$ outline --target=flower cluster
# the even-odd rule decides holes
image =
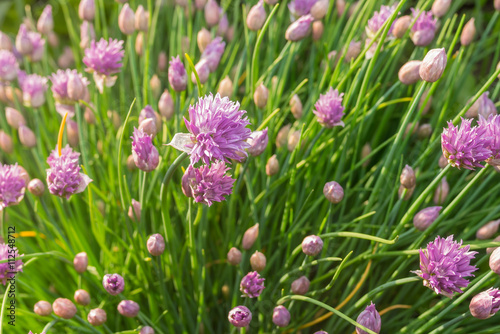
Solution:
[[[6,244],[1,242],[0,247],[0,260],[8,260],[9,262],[0,263],[0,282],[4,285],[6,285],[8,279],[15,277],[16,272],[22,272],[23,263],[22,260],[17,259],[21,256],[18,252],[17,248]],[[12,256],[13,258],[18,260],[12,261]]]
[[[89,48],[85,49],[85,54],[83,61],[87,67],[86,71],[92,73],[93,72],[94,80],[100,92],[103,93],[104,86],[111,87],[115,84],[117,77],[111,75],[118,73],[122,65],[121,61],[124,55],[123,45],[123,41],[114,40],[110,38],[107,42],[103,37],[98,43],[92,40]]]
[[[371,39],[376,35],[379,29],[381,29],[386,22],[394,12],[396,9],[396,5],[390,6],[386,6],[382,5],[379,11],[375,11],[374,15],[368,20],[366,30],[367,36]],[[391,34],[394,27],[394,22],[388,31],[388,35]]]
[[[330,90],[324,95],[321,94],[318,100],[315,105],[316,110],[313,111],[317,118],[320,124],[327,128],[331,128],[335,126],[344,126],[344,123],[341,119],[344,114],[344,108],[342,105],[343,93],[339,94],[337,89],[330,88]]]
[[[254,271],[249,273],[243,277],[240,283],[240,290],[244,296],[251,298],[255,298],[259,296],[265,288],[264,283],[265,279],[260,276],[257,271]]]
[[[13,165],[0,164],[0,211],[7,207],[12,205],[16,205],[23,199],[26,187],[27,186],[26,181],[21,174],[22,172],[21,168],[17,164]]]

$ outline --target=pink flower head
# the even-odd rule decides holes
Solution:
[[[27,185],[25,180],[21,174],[22,170],[18,167],[17,163],[14,165],[9,165],[0,163],[0,211],[7,207],[12,205],[16,205],[23,199],[25,191]]]
[[[225,49],[225,43],[222,39],[222,37],[217,37],[209,43],[203,52],[201,56],[201,60],[205,59],[210,70],[210,72],[214,72],[217,68],[220,62],[223,53]]]
[[[85,49],[85,54],[83,61],[87,66],[86,71],[94,74],[94,79],[101,93],[103,92],[103,83],[108,87],[113,86],[116,80],[116,76],[112,76],[120,71],[122,64],[121,62],[124,56],[123,41],[114,40],[110,38],[107,42],[103,37],[98,43],[92,40],[89,48]]]
[[[436,292],[450,298],[453,297],[454,292],[462,293],[461,288],[467,287],[470,282],[463,277],[475,276],[471,274],[478,269],[474,266],[470,265],[470,261],[474,258],[477,252],[469,251],[470,246],[461,247],[463,241],[457,242],[453,240],[453,234],[445,239],[439,236],[432,242],[428,243],[427,248],[423,250],[420,248],[420,269],[414,272],[423,279],[423,284]]]
[[[92,180],[86,175],[80,172],[79,159],[80,153],[74,151],[67,144],[66,147],[61,150],[61,155],[60,157],[56,148],[46,160],[50,167],[47,171],[47,182],[50,193],[57,196],[68,199],[74,194],[83,192]]]
[[[490,115],[487,120],[481,115],[479,115],[479,127],[486,129],[484,137],[490,138],[487,147],[491,152],[491,157],[485,161],[494,166],[500,166],[500,115]]]
[[[194,198],[196,202],[205,204],[210,206],[215,202],[221,202],[226,198],[222,197],[232,193],[232,188],[235,180],[224,173],[229,169],[222,160],[217,162],[214,162],[210,165],[203,165],[198,168],[194,168],[191,164],[187,169],[183,178],[191,190],[190,196]]]
[[[265,287],[264,284],[265,279],[261,277],[257,271],[254,271],[249,273],[243,277],[240,283],[240,290],[244,296],[251,298],[255,298],[260,296]]]
[[[288,7],[292,15],[296,18],[309,14],[311,9],[317,1],[318,0],[294,0],[288,4]]]
[[[335,126],[344,126],[344,122],[341,120],[344,114],[344,108],[342,105],[343,93],[339,94],[337,89],[330,88],[326,95],[321,95],[315,105],[316,110],[312,112],[317,116],[318,122],[322,125],[327,128],[331,128]]]
[[[444,156],[453,167],[461,168],[461,167],[472,170],[476,167],[480,168],[485,167],[479,163],[491,157],[491,150],[489,149],[491,138],[487,136],[486,132],[487,130],[484,126],[476,127],[471,127],[472,119],[463,119],[459,128],[455,127],[452,122],[448,122],[448,128],[445,128],[441,136],[442,142],[442,148]]]
[[[0,247],[0,260],[8,260],[9,262],[0,263],[0,281],[3,285],[7,285],[7,280],[14,277],[17,272],[22,272],[23,264],[22,260],[18,260],[17,258],[25,254],[20,255],[17,248],[11,246],[1,242]]]
[[[134,128],[134,132],[132,137],[132,153],[136,166],[140,169],[146,172],[149,172],[153,170],[158,166],[159,160],[159,155],[158,151],[152,142],[152,137],[140,129]]]
[[[185,67],[181,61],[179,56],[175,57],[172,57],[172,59],[169,63],[170,65],[168,71],[168,76],[169,82],[173,89],[178,92],[186,90],[187,82],[187,73]]]
[[[366,31],[369,38],[373,38],[377,34],[378,30],[382,28],[386,21],[389,19],[396,9],[396,5],[390,6],[386,6],[382,5],[379,11],[375,12],[371,19],[369,19],[367,24]],[[393,22],[388,32],[388,36],[391,34],[394,27],[394,22]]]
[[[0,50],[0,81],[6,81],[8,82],[13,80],[17,77],[19,66],[16,59],[15,55],[11,52],[7,50]]]
[[[25,71],[19,71],[18,76],[18,81],[20,86],[23,93],[23,101],[25,106],[36,108],[42,106],[45,101],[45,93],[48,89],[47,82],[47,78],[34,74],[26,75]]]
[[[412,40],[416,46],[426,46],[431,43],[435,36],[436,28],[436,24],[437,20],[433,18],[432,12],[427,12],[423,11],[421,14],[419,10],[413,8],[411,9],[414,20],[416,17],[416,21],[413,26],[411,30],[410,36]]]
[[[74,104],[79,101],[72,98],[71,99],[68,88],[68,84],[71,78],[78,81],[83,90],[87,90],[87,86],[89,85],[89,81],[83,76],[75,70],[68,69],[64,70],[59,69],[57,72],[52,74],[49,78],[52,83],[51,91],[52,89],[53,96],[56,101],[56,109],[63,117],[66,112],[69,112],[70,117],[74,116]]]

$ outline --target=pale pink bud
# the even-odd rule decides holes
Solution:
[[[139,304],[131,300],[122,300],[118,305],[117,309],[121,315],[127,317],[132,318],[137,316],[140,310]]]
[[[127,159],[127,169],[130,171],[132,171],[138,168],[137,167],[135,164],[133,155],[129,155]]]
[[[300,139],[301,134],[300,130],[297,130],[290,134],[289,133],[287,144],[288,151],[292,152],[298,144]]]
[[[305,276],[302,276],[292,282],[291,287],[291,291],[293,294],[300,295],[304,295],[309,291],[310,283],[309,279]]]
[[[58,36],[54,31],[50,31],[49,33],[48,31],[47,39],[50,46],[55,48],[59,46],[59,40]]]
[[[158,71],[162,72],[166,71],[168,62],[168,59],[166,54],[165,51],[161,51],[158,56]]]
[[[287,29],[285,33],[285,38],[289,41],[298,41],[306,37],[309,33],[311,24],[314,19],[311,15],[302,16],[291,24]]]
[[[494,220],[487,223],[480,228],[476,233],[476,238],[482,240],[490,239],[491,238],[497,233],[499,228],[500,220]]]
[[[27,127],[28,126],[22,125],[19,128],[19,139],[22,145],[29,148],[35,147],[36,143],[36,137],[32,130]]]
[[[52,306],[54,313],[58,316],[64,319],[70,319],[74,317],[77,311],[76,306],[69,299],[63,298],[57,298],[54,302]]]
[[[359,55],[360,54],[362,45],[360,41],[359,42],[351,41],[349,45],[345,54],[344,61],[348,63],[357,58]]]
[[[237,248],[233,247],[228,251],[227,258],[228,263],[234,266],[238,265],[241,263],[242,257],[242,253]]]
[[[323,241],[320,236],[313,235],[311,235],[304,238],[301,244],[302,249],[303,253],[309,256],[315,256],[319,254],[322,251],[323,247]]]
[[[83,21],[81,25],[80,26],[80,44],[79,44],[82,49],[88,48],[89,47],[92,40],[95,40],[96,36],[95,34],[95,30],[93,25],[92,22],[87,21]],[[72,58],[73,56],[71,49],[70,48],[71,54]]]
[[[81,0],[79,6],[79,11],[78,9],[79,16],[81,20],[90,21],[94,20],[95,12],[95,4],[94,0]]]
[[[268,160],[266,166],[266,173],[269,177],[270,176],[277,174],[279,171],[279,162],[276,155],[272,155]]]
[[[88,322],[93,326],[99,326],[104,324],[107,320],[107,316],[106,312],[102,309],[98,308],[94,309],[92,309],[89,313],[87,317]]]
[[[161,115],[168,120],[169,120],[173,117],[174,113],[174,105],[173,100],[168,90],[165,90],[161,96],[160,97],[158,104],[158,109]]]
[[[76,271],[81,274],[82,273],[83,273],[87,270],[88,262],[88,257],[86,253],[84,252],[83,252],[76,254],[76,255],[73,261],[74,266],[75,270]]]
[[[112,121],[113,125],[115,128],[115,129],[119,129],[122,123],[121,124],[121,119],[119,113],[113,110],[108,110],[107,113],[108,119],[109,117]]]
[[[159,234],[154,234],[149,237],[149,238],[147,242],[147,248],[150,254],[154,256],[158,256],[162,255],[165,249],[165,242],[163,237]]]
[[[436,205],[441,205],[445,202],[449,192],[449,185],[446,179],[446,177],[443,177],[443,178],[436,189],[435,192],[433,200]]]
[[[258,108],[264,108],[266,105],[268,100],[269,94],[269,90],[261,83],[255,90],[253,97],[255,103]]]
[[[35,313],[40,316],[49,316],[52,312],[52,306],[49,302],[41,300],[34,305],[34,313]]]
[[[0,130],[0,147],[4,152],[8,153],[12,153],[13,151],[13,145],[11,137],[2,130]]]
[[[497,274],[499,274],[500,276],[500,247],[499,247],[495,249],[490,256],[489,261],[489,265],[491,270]]]
[[[17,50],[21,55],[25,55],[26,56],[31,54],[33,50],[33,45],[28,35],[28,30],[25,24],[21,24],[17,35],[16,36],[15,45]]]
[[[210,71],[208,64],[206,59],[202,59],[195,65],[195,69],[198,75],[201,84],[203,84],[207,82],[209,77]],[[196,78],[193,71],[192,75],[191,73],[191,78],[192,82],[196,84]],[[214,0],[209,0],[212,1]]]
[[[86,107],[84,114],[84,118],[87,123],[90,124],[96,124],[96,118],[93,111],[88,107]]]
[[[67,138],[69,143],[71,147],[77,147],[79,143],[79,133],[78,126],[77,122],[74,121],[70,119],[66,121]]]
[[[131,220],[136,222],[140,222],[141,218],[141,204],[137,201],[134,199],[132,199],[132,203],[130,207],[129,205],[128,215]]]
[[[149,326],[145,326],[144,328],[143,326],[139,334],[155,334],[155,332],[153,328]],[[201,329],[200,332],[201,334]]]
[[[10,126],[16,129],[18,129],[21,125],[25,125],[27,123],[26,122],[23,116],[19,111],[15,109],[10,107],[6,107],[5,110],[5,114],[7,122]]]
[[[303,112],[303,108],[302,103],[298,95],[296,94],[294,94],[290,101],[291,111],[293,115],[296,119],[300,119],[302,116]]]
[[[41,33],[46,35],[53,31],[54,24],[52,14],[52,9],[51,5],[46,5],[44,9],[37,22],[37,30]]]
[[[248,13],[246,20],[247,27],[251,30],[256,31],[260,30],[263,26],[266,20],[267,14],[264,8],[262,0],[260,0],[257,4],[252,7]]]
[[[345,0],[336,0],[336,8],[338,16],[339,17],[341,17],[342,16],[344,12],[346,7],[346,3]]]
[[[265,269],[266,263],[266,256],[262,253],[257,251],[251,256],[250,261],[250,262],[252,269],[253,270],[259,272],[263,271]]]
[[[161,83],[159,78],[158,75],[154,74],[151,78],[150,81],[150,85],[153,96],[157,100],[161,93]]]
[[[465,25],[462,31],[460,39],[462,45],[465,46],[469,45],[474,39],[476,32],[475,23],[475,19],[471,18]]]
[[[401,82],[406,85],[410,85],[415,83],[419,81],[421,79],[419,74],[420,68],[422,61],[412,60],[403,65],[400,69],[398,73],[398,77]]]
[[[404,192],[405,194],[403,198],[405,201],[410,199],[415,189],[415,187],[408,189],[400,185],[399,189],[398,190],[398,194],[399,198],[402,198]]]
[[[330,181],[332,182],[327,182],[324,186],[323,192],[328,201],[335,204],[341,202],[344,196],[344,192],[342,186],[338,183],[334,181]]]
[[[231,97],[231,96],[233,92],[233,84],[231,80],[227,75],[219,84],[218,93],[223,97]]]
[[[447,61],[447,56],[444,48],[439,49],[433,49],[428,52],[421,63],[419,73],[422,80],[429,82],[435,82],[439,80],[443,74],[446,67]]]
[[[272,320],[275,325],[279,327],[285,327],[289,324],[291,316],[288,310],[283,305],[279,305],[273,309],[273,315]]]
[[[226,30],[226,35],[225,35],[227,40],[230,42],[234,39],[234,31],[235,29],[233,24],[232,26],[228,27],[227,32]]]
[[[67,94],[70,99],[74,101],[79,101],[80,99],[84,99],[85,95],[85,89],[86,87],[79,74],[75,74],[73,73],[69,75],[67,87]]]
[[[144,34],[143,32],[139,32],[136,37],[135,42],[135,50],[138,55],[141,56],[143,55],[144,50],[143,45],[144,47]]]
[[[220,19],[220,8],[216,1],[212,0],[208,0],[204,8],[204,14],[205,20],[208,26],[212,27],[218,24]]]
[[[312,25],[312,39],[316,41],[320,39],[322,35],[324,30],[324,26],[322,22],[320,21],[314,21]]]
[[[316,21],[317,20],[321,20],[326,14],[328,10],[329,6],[329,0],[318,0],[313,6],[310,11],[310,13]]]
[[[431,136],[432,132],[432,128],[431,124],[424,124],[420,125],[417,132],[418,138],[423,139],[428,138]]]
[[[212,40],[211,34],[210,33],[207,29],[203,27],[198,33],[197,36],[197,44],[200,51],[202,53],[210,43]]]
[[[258,223],[246,230],[243,237],[242,244],[243,249],[248,250],[252,247],[256,240],[259,234],[259,225]]]
[[[283,126],[278,132],[276,139],[276,146],[279,148],[287,146],[289,133],[291,126],[291,124],[286,124],[288,125]]]
[[[355,1],[353,2],[352,2],[348,9],[348,13],[347,15],[349,18],[354,14],[358,7],[360,1]]]
[[[158,131],[157,127],[156,120],[152,118],[147,118],[140,123],[139,128],[139,129],[143,131],[147,134],[154,138],[156,135]]]
[[[444,16],[450,7],[451,3],[451,0],[435,0],[432,6],[431,12],[437,17],[441,17]]]
[[[29,184],[30,180],[30,177],[26,170],[22,166],[18,165],[19,171],[20,169],[19,175],[25,182],[25,184]]]
[[[78,304],[85,306],[90,304],[90,296],[88,292],[82,289],[78,289],[80,290],[75,291],[74,298],[75,302]]]
[[[440,160],[439,158],[438,164],[440,168],[444,168],[448,165],[448,161],[446,157],[443,155],[441,155]]]
[[[29,182],[28,187],[29,192],[38,197],[42,195],[45,189],[44,183],[39,179],[35,179],[37,178],[33,179]]]
[[[400,176],[400,181],[402,186],[408,189],[411,188],[415,187],[416,181],[416,179],[414,171],[409,165],[406,165],[403,169]]]
[[[0,31],[0,50],[5,50],[12,51],[13,46],[10,37],[4,33]]]
[[[392,31],[393,36],[400,39],[400,38],[404,37],[410,26],[411,25],[412,17],[408,15],[406,15],[397,19],[394,24],[394,27]]]
[[[496,248],[500,248],[498,247],[489,247],[486,249],[486,253],[489,254],[491,254]],[[496,237],[491,241],[494,242],[500,242],[500,236],[498,236]]]
[[[500,0],[494,0],[494,8],[498,11],[500,11]],[[452,0],[448,0],[450,1]]]
[[[415,215],[413,219],[413,223],[416,229],[420,231],[424,231],[436,220],[439,215],[439,213],[442,208],[441,206],[435,206],[433,207],[429,207],[424,209],[420,211]]]
[[[135,29],[140,31],[147,32],[148,31],[148,27],[149,13],[150,12],[146,11],[142,5],[139,5],[135,13]]]
[[[134,33],[135,29],[135,16],[134,12],[126,2],[122,8],[122,9],[119,15],[118,24],[121,31],[123,33],[126,35],[131,35]]]

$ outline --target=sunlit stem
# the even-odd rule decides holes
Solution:
[[[68,112],[66,112],[62,120],[59,131],[57,144],[59,157],[60,156],[62,155],[62,141],[64,130],[64,128],[68,114]]]

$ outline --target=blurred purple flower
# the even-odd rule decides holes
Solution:
[[[7,207],[12,205],[16,205],[23,199],[25,191],[27,185],[25,179],[21,176],[22,170],[17,164],[11,165],[4,164],[0,163],[0,211]]]
[[[169,63],[170,65],[168,71],[168,79],[170,84],[174,90],[179,92],[186,90],[187,80],[187,73],[185,67],[181,61],[179,56],[175,57],[172,57],[172,59]]]
[[[9,244],[1,243],[0,246],[0,260],[8,260],[9,262],[0,263],[0,281],[3,285],[7,285],[7,280],[14,277],[17,272],[22,272],[23,263],[22,260],[18,260],[12,261],[12,255],[16,259],[25,254],[20,255],[17,248],[13,247]]]
[[[318,0],[294,0],[288,4],[288,7],[292,15],[296,18],[309,14],[311,9],[317,1]]]
[[[240,283],[240,290],[244,296],[251,298],[255,298],[260,296],[265,287],[264,284],[265,279],[261,277],[257,271],[254,271],[249,273],[243,277]]]
[[[34,108],[37,108],[43,105],[45,101],[45,93],[48,89],[47,82],[47,78],[34,74],[26,75],[25,71],[19,71],[18,76],[18,81],[20,86],[23,93],[23,101],[25,106],[30,106]]]
[[[366,29],[366,32],[369,38],[373,38],[377,34],[378,30],[382,28],[385,23],[390,17],[396,9],[396,5],[390,6],[386,6],[382,5],[379,11],[375,11],[374,15],[368,21]],[[394,22],[393,22],[388,32],[388,36],[391,34],[394,27]]]
[[[427,12],[423,11],[421,14],[419,10],[412,8],[411,11],[412,11],[413,19],[417,18],[411,30],[410,36],[412,40],[416,46],[426,46],[431,43],[435,36],[436,28],[436,24],[437,20],[433,18],[432,12]]]
[[[15,79],[18,73],[19,66],[16,59],[15,55],[11,52],[7,50],[0,50],[0,81],[11,81]]]
[[[201,56],[201,60],[205,59],[210,70],[210,72],[214,72],[218,66],[225,49],[225,43],[222,39],[222,37],[217,37],[209,43],[203,52]]]
[[[124,56],[123,41],[110,38],[107,42],[103,37],[98,43],[92,40],[89,48],[85,49],[85,54],[83,61],[87,67],[86,72],[93,73],[94,79],[99,90],[102,94],[104,85],[111,87],[115,84],[117,77],[111,75],[118,73],[123,64],[121,62]]]
[[[487,120],[482,116],[480,114],[478,123],[480,128],[486,129],[484,136],[490,138],[487,147],[491,152],[491,157],[485,161],[494,166],[500,166],[500,115],[490,115]]]
[[[40,33],[39,33],[31,31],[27,33],[30,40],[33,48],[31,54],[27,56],[29,57],[32,62],[36,62],[40,61],[43,57],[44,52],[45,40]]]
[[[68,86],[70,79],[78,80],[85,91],[89,83],[87,79],[75,70],[68,69],[64,70],[59,69],[57,72],[52,74],[49,78],[52,83],[51,91],[52,89],[53,96],[56,101],[56,109],[63,117],[66,112],[68,112],[70,117],[74,116],[74,104],[79,101],[70,97]]]
[[[136,166],[140,169],[146,172],[149,172],[153,170],[158,166],[159,160],[159,155],[158,151],[152,142],[152,137],[140,129],[134,128],[134,132],[132,137],[132,153]]]
[[[344,108],[342,105],[343,93],[339,94],[337,89],[330,88],[330,89],[325,95],[321,95],[315,105],[316,110],[312,111],[317,117],[320,124],[327,128],[331,128],[335,126],[344,126],[344,123],[341,119],[344,114]]]

